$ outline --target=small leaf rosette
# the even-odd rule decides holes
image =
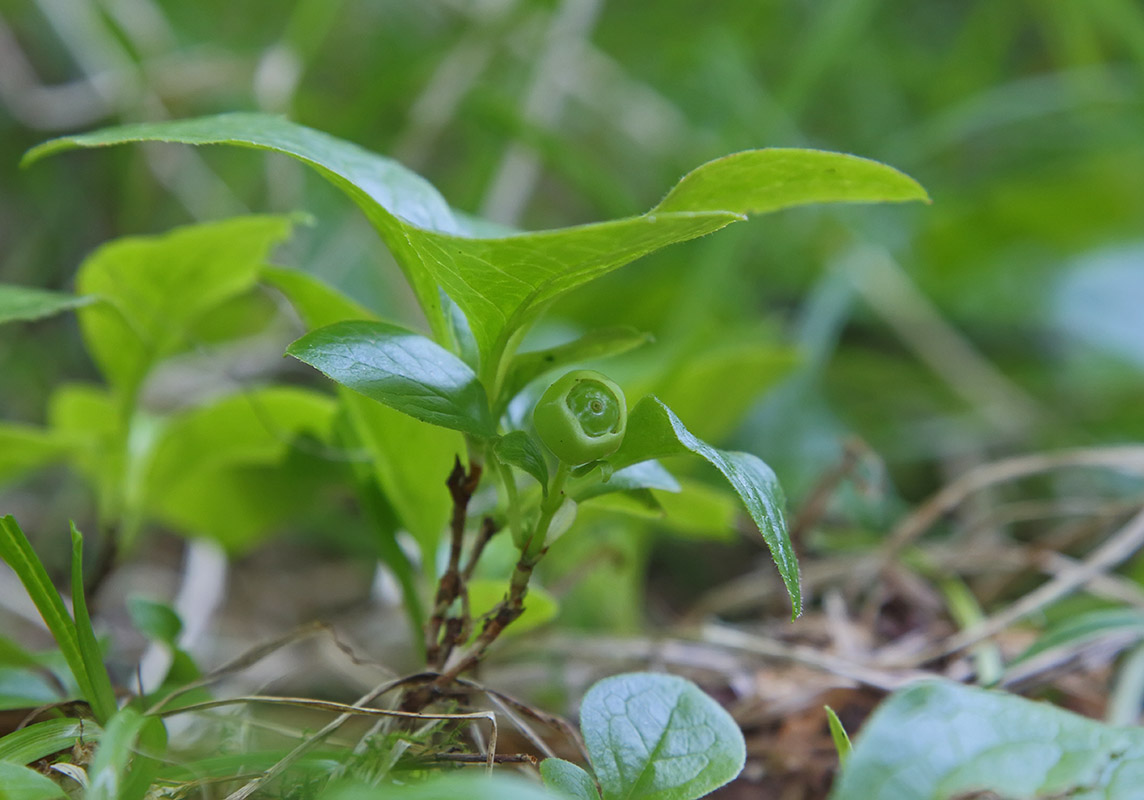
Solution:
[[[564,375],[546,390],[535,407],[533,418],[535,430],[542,441],[560,461],[570,465],[577,465],[604,458],[615,452],[622,442],[627,422],[627,409],[623,392],[615,383],[600,373],[592,370],[577,370]]]

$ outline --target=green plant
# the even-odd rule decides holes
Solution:
[[[527,335],[548,306],[571,291],[657,249],[710,233],[752,215],[811,203],[921,201],[926,195],[910,178],[874,161],[821,151],[777,149],[739,152],[692,170],[650,211],[637,217],[537,233],[509,232],[453,211],[427,182],[394,162],[313,130],[268,115],[234,114],[188,121],[124,126],[47,142],[28,153],[25,164],[64,149],[147,141],[234,145],[285,154],[311,166],[361,207],[405,274],[428,323],[429,336],[383,320],[305,273],[268,266],[270,248],[287,236],[295,217],[248,217],[182,228],[161,237],[123,239],[104,246],[81,266],[74,297],[0,285],[0,321],[28,320],[75,308],[88,349],[106,379],[106,387],[63,387],[47,428],[5,427],[7,467],[12,473],[60,460],[74,464],[96,489],[102,531],[128,548],[150,522],[217,538],[235,552],[247,547],[332,484],[352,485],[376,528],[375,551],[400,580],[411,622],[421,632],[429,673],[406,694],[401,711],[418,713],[442,696],[524,612],[536,567],[583,506],[615,493],[657,507],[650,490],[679,490],[659,459],[696,455],[722,475],[760,531],[789,595],[794,617],[802,610],[797,561],[784,524],[782,492],[772,470],[756,455],[718,449],[695,436],[661,399],[646,395],[628,410],[620,386],[598,372],[569,371],[532,404],[532,387],[551,373],[644,344],[648,338],[625,328],[605,328],[549,349],[521,350]],[[285,295],[309,330],[285,351],[333,380],[336,395],[277,385],[207,397],[163,414],[144,403],[146,381],[171,358],[205,342],[228,342],[266,324],[265,292]],[[608,770],[605,759],[631,745],[589,722],[584,729],[605,799],[660,786],[655,780]],[[495,605],[477,617],[472,602],[485,547],[505,527],[517,552]],[[715,711],[693,687],[665,678],[626,676],[604,684],[608,691],[652,692],[707,721]],[[741,765],[726,718],[719,717],[717,768],[680,780],[666,797],[694,797],[733,777]],[[398,530],[408,530],[420,544],[424,576],[397,545]],[[365,454],[363,460],[333,463],[320,456],[331,448]],[[443,539],[448,556],[440,575],[433,565]],[[121,724],[129,740],[142,723],[132,718]],[[629,723],[642,731],[653,721],[642,718]],[[428,605],[426,582],[437,583]],[[480,512],[469,510],[481,492]]]

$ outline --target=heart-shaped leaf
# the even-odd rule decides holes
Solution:
[[[427,338],[395,325],[376,321],[345,321],[321,328],[304,336],[289,346],[286,353],[316,368],[340,384],[419,420],[482,438],[490,438],[496,434],[485,391],[471,368],[456,356]]]
[[[732,716],[694,684],[682,678],[665,674],[631,673],[605,679],[595,684],[583,698],[580,711],[582,733],[605,800],[694,800],[705,795],[736,777],[745,764],[745,740]]]
[[[760,459],[752,454],[716,449],[691,434],[675,414],[657,398],[649,396],[640,400],[629,414],[626,434],[620,449],[608,459],[617,469],[651,459],[690,454],[701,456],[719,470],[739,495],[764,538],[791,598],[793,616],[801,614],[801,594],[797,559],[786,528],[783,512],[784,496],[773,471]]]

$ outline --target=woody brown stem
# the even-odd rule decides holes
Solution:
[[[457,624],[446,624],[446,617],[451,606],[464,591],[464,583],[460,571],[460,564],[468,505],[479,483],[481,475],[481,466],[474,462],[467,473],[457,457],[446,483],[453,502],[450,555],[446,570],[439,580],[433,612],[426,626],[426,657],[429,664],[441,668],[466,625],[466,620],[462,618]],[[442,638],[442,627],[446,630]]]

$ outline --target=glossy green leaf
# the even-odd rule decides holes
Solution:
[[[85,597],[83,569],[83,536],[72,522],[71,527],[72,553],[71,584],[74,625],[79,652],[91,686],[91,695],[87,698],[98,721],[103,725],[111,718],[117,708],[114,688],[104,663],[102,653],[95,636]]]
[[[591,331],[578,339],[550,348],[519,353],[514,356],[502,384],[501,399],[506,403],[532,381],[550,371],[587,361],[624,353],[636,348],[652,340],[651,335],[630,327],[614,327]]]
[[[944,681],[926,681],[906,687],[887,699],[861,729],[846,765],[831,794],[831,800],[951,800],[989,791],[1013,800],[1056,797],[1126,800],[1138,797],[1144,776],[1144,730],[1106,726],[1044,703],[996,691],[968,687]]]
[[[153,363],[188,347],[188,333],[203,315],[254,286],[261,266],[273,246],[288,237],[294,221],[289,217],[251,216],[179,228],[158,236],[121,238],[100,247],[82,263],[77,276],[77,287],[81,294],[99,297],[106,301],[80,310],[79,319],[87,346],[107,380],[126,396],[134,393]]]
[[[722,707],[691,682],[677,676],[648,673],[629,673],[604,679],[595,684],[583,698],[580,711],[582,733],[605,800],[695,800],[735,778],[744,767],[746,751],[744,738],[737,724]]]
[[[231,114],[194,120],[122,126],[45,142],[25,155],[24,164],[51,153],[76,147],[96,147],[139,141],[230,144],[284,153],[311,165],[357,202],[378,230],[412,284],[439,341],[448,341],[451,335],[435,288],[441,286],[466,314],[485,362],[496,364],[519,331],[557,297],[631,261],[666,246],[710,233],[751,213],[821,202],[891,202],[927,199],[924,191],[911,179],[886,166],[852,156],[808,150],[763,150],[740,153],[705,164],[684,177],[659,206],[642,216],[560,230],[488,239],[472,238],[473,229],[452,212],[431,185],[397,163],[327,135],[275,117],[255,114]]]
[[[0,422],[0,483],[63,459],[72,451],[72,443],[69,438],[51,430],[23,424]]]
[[[600,800],[600,795],[593,779],[586,771],[577,765],[559,758],[548,758],[540,763],[540,770],[545,786],[550,789],[574,800]]]
[[[548,467],[540,445],[529,435],[523,431],[513,431],[495,440],[494,453],[500,461],[522,470],[533,477],[547,494],[548,480]]]
[[[316,368],[338,383],[421,421],[483,438],[491,438],[496,433],[485,391],[470,367],[450,352],[428,339],[398,326],[376,321],[345,321],[313,331],[291,344],[286,353]]]
[[[760,459],[752,454],[715,449],[691,434],[675,414],[656,397],[645,397],[630,411],[626,435],[620,449],[608,460],[618,468],[648,460],[688,454],[697,454],[718,469],[736,491],[763,536],[791,598],[793,616],[801,613],[801,594],[797,559],[786,529],[783,512],[784,496],[773,471]]]
[[[48,317],[67,310],[75,309],[94,302],[98,298],[81,296],[31,287],[8,284],[0,284],[0,324],[15,321],[32,321]]]
[[[49,778],[27,767],[7,762],[0,761],[0,800],[54,800],[58,798],[66,800],[68,796],[58,784]]]
[[[17,574],[56,642],[68,665],[84,699],[93,705],[94,711],[96,693],[81,650],[75,626],[58,592],[50,580],[41,562],[14,518],[10,515],[0,519],[0,556]]]
[[[83,721],[72,718],[57,718],[34,723],[0,737],[0,762],[20,764],[29,764],[54,753],[70,749],[82,739],[86,743],[98,742],[102,734],[102,729],[91,720]]]

